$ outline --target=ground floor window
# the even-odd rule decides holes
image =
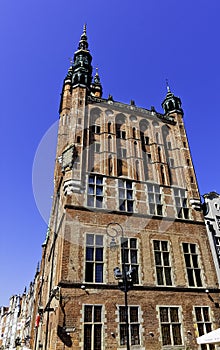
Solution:
[[[140,331],[139,312],[139,307],[133,306],[128,306],[128,325],[130,345],[140,345]],[[119,309],[119,317],[120,345],[126,345],[127,343],[126,313],[126,309],[125,306],[120,306]]]
[[[103,328],[102,319],[102,306],[100,305],[85,305],[84,308],[84,350],[102,350],[102,326]]]
[[[178,307],[160,307],[159,310],[160,319],[160,323],[162,339],[162,343],[164,346],[167,345],[181,345],[183,344],[182,339],[182,332],[180,318],[180,311]]]

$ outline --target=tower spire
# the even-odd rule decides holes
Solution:
[[[88,45],[87,30],[86,23],[83,28],[83,32],[81,35],[80,40],[78,45],[78,49],[74,54],[73,60],[72,75],[72,83],[73,87],[79,86],[90,88],[90,86],[92,79],[92,64],[91,66],[92,57],[88,49]]]
[[[102,97],[102,86],[100,81],[100,77],[98,71],[98,67],[96,67],[96,73],[94,77],[93,82],[91,84],[91,94],[97,97]]]

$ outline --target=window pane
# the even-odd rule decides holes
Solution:
[[[94,176],[89,176],[89,182],[90,184],[94,184]]]
[[[86,260],[89,261],[93,261],[93,256],[94,248],[90,247],[86,247]]]
[[[168,325],[164,324],[161,326],[162,336],[162,341],[163,345],[171,345],[170,329],[170,326],[167,324]]]
[[[84,313],[84,322],[92,322],[92,306],[87,306],[89,305],[85,306]]]
[[[168,251],[168,242],[166,241],[161,241],[162,251]]]
[[[138,345],[140,344],[139,335],[139,325],[131,325],[131,345]]]
[[[100,306],[94,306],[94,322],[101,322],[101,311],[102,307]]]
[[[204,307],[203,309],[203,313],[204,321],[209,321],[209,311],[208,307]]]
[[[126,322],[126,311],[125,307],[120,307],[119,310],[119,319],[120,323],[125,322]]]
[[[178,322],[179,321],[178,314],[178,309],[176,308],[170,308],[170,312],[171,322]]]
[[[137,251],[135,250],[136,251],[132,250],[131,251],[131,263],[137,263]]]
[[[196,317],[196,321],[202,321],[201,307],[200,309],[200,307],[196,307],[195,310]]]
[[[202,285],[202,283],[200,273],[200,269],[196,269],[195,271],[195,275],[197,287],[201,287]]]
[[[94,197],[89,196],[88,199],[88,206],[94,207]]]
[[[133,197],[133,191],[131,190],[127,190],[127,199],[132,199]]]
[[[130,247],[132,248],[136,248],[137,246],[137,240],[136,239],[132,239],[131,237],[130,242]]]
[[[168,322],[168,308],[163,307],[161,308],[160,309],[160,318],[161,322]]]
[[[85,281],[87,282],[93,282],[93,263],[88,263],[87,261],[86,266],[85,277]]]
[[[103,264],[96,264],[95,269],[96,271],[95,282],[100,283],[104,282],[103,281]]]
[[[92,330],[92,326],[90,325],[84,325],[84,350],[91,350],[91,342]]]
[[[92,234],[87,234],[86,237],[86,244],[89,245],[93,245],[94,243],[94,235]]]
[[[101,325],[94,325],[94,350],[101,350]]]
[[[165,268],[164,272],[165,272],[166,285],[172,285],[171,272],[171,268]]]
[[[120,345],[125,345],[127,342],[126,329],[126,325],[122,324],[120,326]]]
[[[97,186],[96,189],[96,195],[102,196],[103,194],[103,187],[101,186]]]
[[[93,185],[89,185],[88,192],[90,194],[94,194],[94,186]]]
[[[132,189],[132,182],[130,181],[126,181],[126,188],[128,189]]]
[[[157,281],[158,285],[162,285],[164,284],[163,277],[163,269],[161,267],[157,267],[156,269],[157,275]]]
[[[128,201],[127,205],[128,207],[128,212],[133,212],[133,201]]]
[[[97,176],[96,181],[97,185],[99,185],[103,183],[103,178],[99,176]]]
[[[164,266],[169,266],[169,253],[163,253],[163,260]]]
[[[103,261],[103,248],[96,248],[96,253],[95,260],[98,261]]]
[[[180,325],[172,325],[173,337],[174,346],[175,345],[180,345],[182,344],[181,335],[180,329]]]
[[[157,251],[155,251],[155,261],[156,265],[162,265],[161,253]]]
[[[195,284],[193,276],[193,270],[191,269],[187,269],[188,280],[189,286],[195,286]]]
[[[138,308],[136,307],[130,307],[130,321],[131,323],[136,322],[138,322]]]
[[[160,241],[154,240],[154,250],[160,250]]]
[[[99,246],[103,246],[103,236],[99,235],[94,236],[96,237],[96,245]]]
[[[198,256],[196,255],[192,255],[193,267],[196,268],[198,267]]]

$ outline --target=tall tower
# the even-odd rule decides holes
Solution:
[[[200,205],[200,197],[184,125],[181,100],[169,90],[162,104],[164,114],[136,106],[134,100],[129,104],[114,101],[113,97],[103,98],[101,84],[98,72],[92,77],[91,55],[88,48],[87,32],[85,26],[73,62],[64,81],[60,106],[60,113],[54,181],[54,197],[48,233],[44,243],[40,275],[38,321],[35,332],[35,349],[62,349],[66,348],[86,350],[121,349],[197,349],[196,337],[212,329],[219,321],[219,313],[214,302],[218,296],[217,282]]]

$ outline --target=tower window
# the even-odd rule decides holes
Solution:
[[[98,134],[100,134],[100,130],[101,130],[99,125],[92,125],[92,132]]]
[[[149,137],[148,136],[144,136],[144,143],[145,145],[149,145]]]
[[[160,313],[160,324],[161,328],[162,342],[163,346],[169,345],[173,346],[178,345],[182,345],[182,328],[180,320],[180,311],[178,307],[160,307],[159,311]]]
[[[148,197],[148,201],[149,209],[150,214],[155,215],[162,215],[162,206],[160,189],[159,185],[153,184],[147,184]]]
[[[80,143],[81,141],[81,137],[79,136],[77,136],[77,143]]]
[[[138,242],[136,238],[121,238],[121,258],[122,262],[125,266],[125,270],[128,271],[132,269],[134,270],[134,273],[132,279],[134,284],[139,284],[139,273],[138,254],[138,245],[137,247]]]
[[[87,234],[86,237],[86,254],[85,265],[86,263],[85,270],[85,282],[99,283],[103,283],[103,268],[104,264],[103,257],[103,253],[104,249],[103,244],[103,235]]]
[[[100,143],[96,142],[94,144],[94,151],[97,153],[101,152],[100,151],[101,146]]]
[[[188,243],[184,243],[182,244],[184,256],[186,269],[187,273],[188,283],[190,287],[202,287],[201,272],[201,270],[199,266],[199,262],[196,244]]]
[[[111,133],[111,122],[108,122],[108,133]]]
[[[102,313],[102,306],[100,305],[85,305],[84,308],[84,350],[101,350],[102,348],[102,330],[103,326]]]
[[[136,128],[134,126],[132,130],[133,132],[133,138],[136,138]]]
[[[130,345],[140,345],[140,328],[139,311],[139,307],[135,306],[128,306],[128,315],[129,335]],[[126,308],[123,306],[119,306],[119,319],[120,339],[120,345],[126,345],[127,341],[127,337],[126,318]]]
[[[174,165],[174,160],[175,159],[171,158],[169,160],[170,167],[172,167],[173,169]]]
[[[126,139],[126,132],[123,130],[118,129],[117,132],[117,138]]]
[[[102,208],[103,206],[103,179],[101,176],[95,175],[90,175],[88,179],[88,185],[87,204],[88,206],[98,208]]]
[[[169,245],[168,241],[164,241],[154,240],[153,243],[156,272],[157,284],[159,285],[172,286],[171,269],[170,258]]]
[[[119,199],[119,210],[122,211],[133,212],[133,188],[132,181],[128,180],[123,180],[119,179],[118,181]]]
[[[184,189],[179,189],[175,188],[173,189],[175,201],[176,206],[177,216],[178,218],[189,219],[189,209],[187,205],[187,202],[186,193]]]
[[[171,142],[169,141],[167,141],[167,149],[171,149]]]

